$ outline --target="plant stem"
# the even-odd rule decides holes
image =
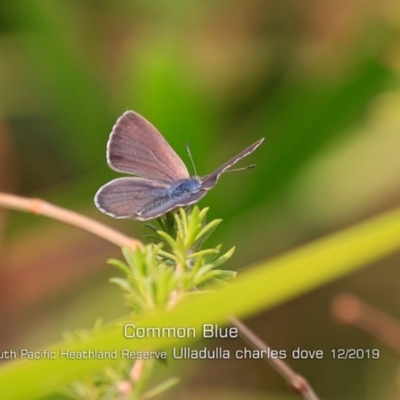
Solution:
[[[285,362],[282,359],[264,356],[264,359],[288,382],[293,391],[301,396],[306,400],[320,400],[317,396],[310,385],[304,377],[298,374]],[[255,348],[261,350],[269,350],[268,353],[272,350],[269,346],[256,335],[241,321],[235,317],[231,316],[229,320],[239,331],[240,335],[250,344]]]
[[[351,294],[344,293],[337,296],[332,303],[332,312],[335,318],[342,323],[346,323],[359,329],[400,354],[400,324],[399,320],[389,315],[378,308],[365,302],[356,296]]]
[[[133,250],[138,246],[142,247],[144,245],[139,241],[123,234],[105,225],[77,213],[49,203],[40,199],[32,199],[0,192],[0,207],[22,211],[45,216],[52,218],[84,230],[120,247],[127,247]]]

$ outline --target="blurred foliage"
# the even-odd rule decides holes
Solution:
[[[93,196],[99,186],[117,175],[105,165],[105,148],[108,135],[117,117],[128,108],[140,112],[156,126],[191,169],[184,142],[189,140],[198,172],[204,176],[259,137],[266,137],[265,145],[251,156],[258,169],[226,175],[200,204],[210,206],[211,217],[225,219],[213,240],[238,247],[233,261],[237,267],[283,251],[399,203],[399,134],[400,8],[395,0],[379,2],[318,0],[294,1],[243,0],[229,1],[99,1],[3,0],[0,12],[0,189],[28,196],[38,196],[95,217],[131,234],[140,235],[139,223],[112,221],[94,210]],[[0,221],[5,245],[1,264],[0,287],[1,291],[2,347],[30,343],[40,346],[55,338],[65,324],[80,323],[90,318],[89,327],[102,311],[112,318],[125,311],[114,306],[116,293],[96,284],[95,273],[113,250],[56,223],[14,214]],[[310,340],[309,325],[317,332],[327,324],[326,307],[330,294],[329,290],[288,306],[283,316],[278,314],[274,339],[284,347],[290,339],[281,331],[292,329],[294,319],[300,318],[294,342]],[[346,283],[352,288],[398,313],[398,275],[394,261],[383,270]],[[343,376],[334,365],[326,365],[333,382],[326,391],[334,398],[367,398],[363,379],[353,379],[355,387],[337,383]],[[265,389],[264,383],[253,378],[247,387]],[[311,362],[308,379],[321,382]],[[326,332],[322,342],[334,345],[336,339]],[[106,271],[97,280],[104,283]],[[361,369],[352,372],[363,376]],[[307,317],[316,319],[303,323]]]

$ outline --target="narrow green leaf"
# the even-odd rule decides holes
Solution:
[[[187,256],[188,259],[194,259],[198,257],[205,257],[203,256],[218,254],[218,250],[214,249],[205,249],[193,253]]]
[[[205,220],[207,214],[209,210],[209,207],[205,207],[201,209],[200,210],[200,211],[198,215],[199,215],[199,220]],[[197,207],[196,205],[195,208],[199,209],[198,205]]]
[[[219,257],[215,260],[213,262],[214,267],[219,267],[217,266],[221,265],[230,259],[234,253],[236,249],[236,248],[234,245],[233,247],[221,256]]]
[[[236,271],[222,270],[215,270],[219,273],[215,277],[221,280],[229,280],[234,278],[237,276],[237,272]]]
[[[110,259],[106,261],[110,264],[120,269],[124,274],[129,275],[131,271],[127,265],[121,261],[116,259]]]
[[[174,248],[176,244],[175,245],[175,240],[168,234],[167,233],[160,230],[158,230],[157,233],[171,248]]]
[[[200,239],[206,240],[218,226],[222,221],[222,219],[215,219],[203,227],[199,233],[197,235],[195,239],[195,241],[198,241]]]
[[[116,284],[122,288],[123,290],[130,291],[131,289],[131,288],[128,282],[124,279],[118,277],[114,277],[109,279],[109,282]]]
[[[176,256],[170,253],[160,249],[157,249],[157,253],[158,255],[163,257],[172,261],[176,261]]]

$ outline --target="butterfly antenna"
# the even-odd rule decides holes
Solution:
[[[193,158],[190,150],[189,143],[190,142],[186,142],[186,148],[190,159],[192,164],[195,175],[197,176],[197,173]]]
[[[258,165],[255,164],[252,164],[244,167],[232,169],[225,170],[224,173],[227,172],[233,172],[246,170],[254,168]]]

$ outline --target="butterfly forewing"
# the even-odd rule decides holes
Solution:
[[[189,178],[189,174],[187,169],[183,162],[153,125],[138,114],[132,111],[127,111],[119,118],[112,131],[107,146],[107,160],[110,167],[117,171],[136,175],[146,178],[159,181],[172,181]]]

